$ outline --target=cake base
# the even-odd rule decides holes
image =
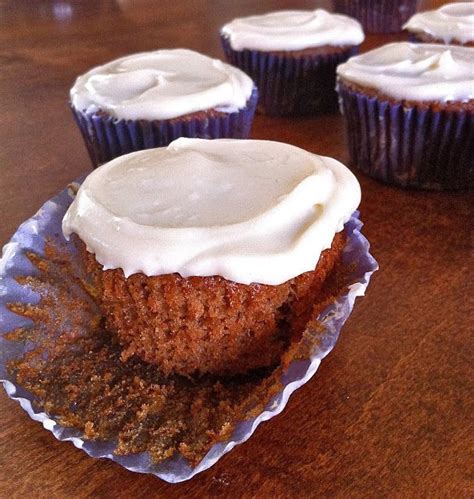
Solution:
[[[219,276],[183,278],[177,273],[150,277],[140,273],[125,278],[122,269],[104,270],[81,241],[76,238],[105,320],[105,328],[116,336],[123,347],[122,359],[126,360],[135,355],[147,362],[156,365],[165,374],[195,375],[206,374],[231,375],[246,373],[254,369],[270,367],[277,364],[292,338],[303,331],[313,311],[313,305],[325,280],[340,258],[346,239],[343,232],[335,235],[331,248],[323,252],[315,269],[277,286],[257,284],[244,285],[227,280]]]
[[[426,33],[418,33],[410,32],[408,29],[407,31],[409,34],[409,38],[411,42],[420,43],[438,44],[449,45],[455,45],[469,47],[474,47],[474,41],[470,41],[464,43],[454,38],[447,43],[442,39],[440,39]]]

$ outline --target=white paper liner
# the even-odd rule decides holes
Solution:
[[[239,423],[228,441],[215,444],[197,466],[193,467],[179,454],[158,464],[153,463],[147,453],[119,456],[113,454],[115,443],[84,440],[80,431],[62,427],[45,412],[36,412],[32,404],[34,396],[14,382],[6,367],[8,361],[21,357],[28,348],[28,344],[6,340],[5,334],[16,328],[28,326],[32,321],[15,314],[6,307],[10,303],[38,303],[41,297],[26,286],[21,285],[14,279],[20,276],[36,275],[38,271],[26,256],[28,250],[42,256],[46,238],[64,242],[61,230],[61,221],[72,199],[70,193],[66,189],[46,203],[33,217],[22,224],[9,242],[5,245],[0,263],[0,379],[9,397],[18,402],[33,420],[38,421],[60,441],[70,441],[78,448],[95,458],[108,458],[134,472],[150,473],[170,483],[176,483],[187,480],[210,467],[235,446],[247,440],[261,422],[270,419],[283,411],[292,393],[304,384],[314,375],[322,360],[333,348],[343,325],[352,310],[356,297],[364,295],[372,273],[377,270],[378,264],[369,252],[369,243],[360,232],[362,225],[356,212],[344,228],[349,238],[341,259],[351,269],[347,276],[347,291],[326,309],[318,318],[324,329],[319,342],[308,360],[292,361],[282,378],[283,389],[273,397],[259,416]]]

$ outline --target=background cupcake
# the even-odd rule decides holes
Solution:
[[[94,166],[129,152],[167,145],[178,137],[223,138],[221,137],[246,138],[249,134],[258,96],[256,88],[250,78],[243,72],[220,61],[187,49],[174,49],[135,54],[118,59],[93,69],[78,78],[71,90],[71,106],[87,147]]]
[[[472,188],[474,184],[474,50],[464,47],[427,44],[393,43],[353,58],[338,68],[338,88],[347,131],[351,165],[380,180],[401,186],[434,189],[461,189]]]
[[[335,10],[355,18],[361,22],[366,32],[371,33],[399,33],[402,29],[402,25],[415,13],[417,6],[417,0],[334,0]]]
[[[470,2],[462,2],[447,4],[436,10],[425,11],[414,15],[403,27],[410,35],[411,40],[420,42],[433,43],[455,44],[474,47],[474,2]]]
[[[360,187],[351,172],[336,160],[315,155],[290,145],[271,141],[205,140],[182,138],[163,148],[137,152],[117,158],[87,176],[63,221],[63,230],[66,237],[76,233],[108,327],[124,347],[123,360],[135,355],[156,366],[166,374],[234,374],[276,365],[292,339],[302,333],[310,318],[326,278],[340,258],[346,240],[343,229],[360,202]]]
[[[247,73],[258,85],[260,96],[258,110],[270,115],[296,115],[315,114],[335,110],[337,106],[337,96],[334,90],[336,67],[357,52],[358,47],[365,38],[362,29],[358,22],[345,16],[331,14],[321,9],[311,11],[279,11],[266,14],[235,19],[221,29],[221,39],[227,60]]]

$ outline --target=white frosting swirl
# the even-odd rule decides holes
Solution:
[[[336,232],[341,231],[360,201],[360,187],[354,175],[337,160],[315,155],[291,145],[269,141],[221,139],[213,140],[179,138],[166,148],[145,150],[119,157],[95,170],[86,178],[63,220],[63,232],[66,237],[75,232],[105,269],[121,268],[126,276],[140,272],[150,276],[178,272],[182,277],[219,275],[236,282],[247,284],[254,282],[276,285],[315,268],[321,252],[330,246]]]
[[[424,33],[448,43],[456,40],[462,43],[466,43],[474,41],[474,2],[471,1],[446,4],[438,9],[423,12],[415,14],[403,27],[405,29],[414,33]]]
[[[404,42],[389,44],[350,59],[337,68],[337,74],[345,80],[369,88],[375,89],[388,96],[400,100],[429,101],[438,101],[442,102],[457,101],[464,102],[474,98],[474,49],[458,46],[447,46],[436,44],[413,44]]]
[[[151,120],[170,119],[196,112],[214,108],[226,112],[233,112],[244,107],[253,90],[253,82],[244,72],[232,66],[187,49],[171,49],[130,55],[94,68],[77,79],[70,93],[72,104],[78,110],[90,112],[101,110],[119,119],[142,119]]]
[[[297,50],[328,45],[334,46],[357,45],[361,44],[364,39],[364,34],[360,23],[354,19],[343,15],[330,13],[322,9],[317,9],[313,11],[297,10],[288,10],[272,12],[264,15],[259,15],[235,19],[222,28],[222,34],[229,38],[231,47],[235,50],[288,51]]]

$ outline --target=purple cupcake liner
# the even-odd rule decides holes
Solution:
[[[8,308],[8,303],[38,303],[42,297],[27,286],[16,281],[17,276],[36,275],[37,271],[26,255],[29,251],[43,256],[46,239],[65,244],[74,252],[73,243],[66,243],[62,235],[61,221],[72,200],[66,189],[48,202],[30,219],[23,223],[3,250],[0,260],[0,380],[10,398],[18,402],[33,420],[38,421],[60,441],[69,441],[92,457],[109,459],[134,472],[152,474],[170,483],[175,483],[187,480],[210,467],[237,445],[249,439],[261,422],[268,420],[282,412],[293,392],[310,380],[317,370],[322,360],[334,347],[343,326],[352,311],[356,297],[364,295],[372,274],[378,269],[378,264],[369,252],[369,243],[361,233],[362,224],[357,211],[344,227],[348,238],[341,260],[347,269],[341,288],[346,290],[317,317],[322,328],[310,332],[318,341],[306,359],[292,361],[281,377],[282,389],[274,395],[261,413],[237,424],[229,439],[215,444],[201,461],[193,468],[181,455],[176,455],[158,464],[152,462],[148,452],[123,456],[114,454],[115,442],[111,441],[103,442],[84,439],[81,431],[61,426],[55,417],[38,409],[33,395],[17,383],[7,368],[8,362],[21,357],[32,347],[31,340],[24,343],[10,341],[4,336],[14,328],[28,327],[30,320],[15,314]],[[67,283],[72,287],[78,285],[72,280]],[[64,326],[58,324],[59,329]]]
[[[416,12],[418,0],[334,0],[335,11],[345,14],[358,20],[363,26],[365,31],[369,33],[398,33],[402,31],[403,24]]]
[[[255,87],[245,107],[235,112],[229,113],[222,113],[217,116],[207,116],[203,118],[159,120],[152,121],[142,120],[119,120],[105,113],[98,112],[90,113],[71,108],[76,122],[81,132],[94,168],[117,157],[134,151],[165,146],[180,137],[212,139],[223,138],[233,138],[244,139],[249,137],[258,98],[258,91]]]
[[[297,57],[253,50],[247,50],[237,51],[232,48],[227,37],[221,34],[221,40],[226,59],[231,64],[238,67],[250,76],[258,87],[260,96],[257,109],[268,115],[277,116],[313,115],[337,111],[337,95],[334,89],[336,82],[336,69],[338,65],[346,61],[358,52],[358,47],[350,47],[343,52],[324,55],[308,55]]]
[[[416,34],[412,32],[406,31],[406,32],[408,35],[408,41],[411,43],[424,43]]]
[[[383,100],[348,89],[341,82],[338,86],[342,112],[345,119],[351,165],[370,176],[387,183],[403,187],[442,190],[470,189],[474,187],[474,114],[468,110],[452,111],[410,106],[400,103]]]

